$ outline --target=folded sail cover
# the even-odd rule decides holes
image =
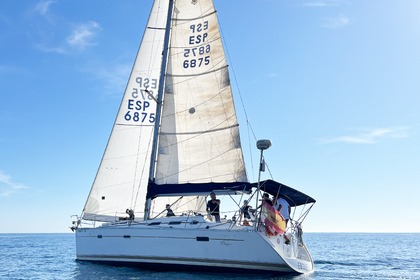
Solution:
[[[183,195],[188,195],[192,193],[207,196],[210,192],[214,192],[222,194],[232,194],[245,192],[246,193],[251,193],[251,186],[248,182],[230,183],[210,183],[196,184],[192,183],[182,184],[170,184],[158,185],[152,182],[149,182],[149,190],[147,194],[147,198],[154,198],[160,196]]]

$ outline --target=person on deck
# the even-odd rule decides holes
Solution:
[[[240,210],[240,212],[246,220],[247,219],[251,219],[250,213],[251,207],[252,206],[248,205],[248,200],[244,200],[244,203]]]
[[[276,201],[275,208],[277,210],[285,220],[287,225],[289,218],[290,220],[290,215],[291,207],[287,201],[283,198],[281,197]]]
[[[215,198],[217,197],[213,191],[212,193],[210,193],[211,200],[208,200],[206,209],[208,213],[214,217],[217,223],[220,223],[220,211],[219,213],[220,205],[220,200]]]
[[[262,197],[262,202],[258,207],[257,209],[261,208],[262,205],[264,201],[266,202],[271,206],[273,206],[273,203],[271,199],[270,198],[268,193],[264,193]]]
[[[126,209],[126,214],[127,214],[129,215],[127,219],[128,220],[134,220],[135,217],[134,212],[132,209]]]
[[[248,200],[244,200],[244,204],[243,205],[240,209],[240,221],[242,220],[242,216],[244,218],[243,223],[244,226],[249,226],[249,220],[251,220],[251,215],[250,215],[253,211],[252,207],[249,205],[248,204]]]
[[[166,204],[166,207],[167,215],[165,216],[170,217],[175,216],[174,212],[173,211],[170,207],[170,204]]]
[[[291,209],[290,205],[284,198],[280,197],[281,198],[278,198],[274,207],[276,207],[275,208],[285,220],[286,222],[286,227],[288,222],[288,221],[290,218],[290,213]],[[285,243],[288,244],[290,243],[290,240],[287,236],[285,232],[284,235]]]

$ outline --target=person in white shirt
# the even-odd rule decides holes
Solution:
[[[286,222],[286,227],[288,222],[288,221],[290,218],[290,214],[291,208],[289,204],[284,198],[280,197],[281,198],[278,198],[274,207],[279,211],[280,215],[284,218]],[[286,233],[283,234],[285,241],[286,244],[290,244],[290,239],[287,237]]]
[[[276,202],[275,209],[277,209],[281,215],[285,220],[287,225],[289,218],[290,220],[290,215],[291,207],[287,201],[284,198],[280,197]]]

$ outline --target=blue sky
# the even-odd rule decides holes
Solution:
[[[420,232],[420,146],[420,1],[374,0],[369,1],[331,0],[270,1],[214,0],[227,47],[235,97],[240,93],[249,119],[257,138],[270,138],[274,144],[265,154],[274,179],[301,190],[318,199],[306,222],[303,230],[327,232]],[[0,180],[0,232],[69,232],[70,216],[81,212],[105,147],[153,1],[69,0],[26,1],[4,0],[0,2]],[[250,180],[257,180],[256,167],[248,166]],[[247,127],[242,125],[244,147],[248,147]],[[241,103],[237,98],[239,117],[243,116]]]

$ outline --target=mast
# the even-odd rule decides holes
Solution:
[[[258,178],[257,189],[256,205],[256,209],[258,209],[258,203],[261,186],[261,181],[260,183],[261,177],[261,173],[266,171],[265,170],[265,161],[263,155],[263,151],[268,149],[272,144],[270,140],[267,139],[257,140],[257,148],[261,151],[260,156],[260,162]],[[258,216],[258,212],[255,216],[255,218],[254,225],[256,231],[258,227],[259,226],[257,221],[259,214]],[[262,205],[261,207],[260,214],[262,210]],[[263,202],[264,201],[261,201],[261,206]]]
[[[169,0],[169,4],[166,24],[162,60],[158,91],[157,101],[156,116],[154,130],[152,148],[151,159],[149,174],[149,180],[154,180],[154,175],[155,171],[157,154],[158,138],[161,117],[164,86],[165,76],[167,64],[169,48],[170,32],[171,26],[171,22],[174,0]],[[150,211],[151,199],[149,198],[146,202],[145,208],[144,221],[148,219]]]

